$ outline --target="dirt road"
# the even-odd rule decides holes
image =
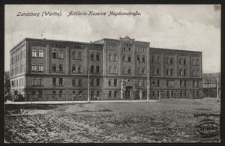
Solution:
[[[203,138],[197,131],[195,126],[203,119],[207,117],[204,115],[213,114],[210,118],[215,119],[215,122],[219,123],[220,103],[213,99],[190,100],[184,99],[171,99],[153,103],[93,103],[69,105],[65,105],[52,109],[26,109],[22,111],[22,115],[9,115],[5,117],[5,141],[12,143],[91,143],[122,143],[156,143],[161,142],[165,143],[194,142],[220,142],[220,135],[208,138]],[[11,111],[6,111],[10,113]]]

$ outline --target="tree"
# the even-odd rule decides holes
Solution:
[[[9,71],[5,71],[4,74],[4,90],[5,94],[8,92],[10,92],[10,88],[11,88],[9,76]]]

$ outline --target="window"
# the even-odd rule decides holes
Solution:
[[[145,63],[145,56],[142,57],[142,62]]]
[[[76,65],[72,65],[72,72],[75,73],[76,71]]]
[[[114,79],[114,86],[117,86],[117,79]]]
[[[110,59],[112,58],[112,54],[110,52],[109,55],[109,61],[113,61]]]
[[[155,95],[155,91],[153,91],[153,98]]]
[[[109,66],[109,73],[112,73],[112,66]]]
[[[75,60],[76,58],[76,51],[72,51],[72,59]]]
[[[114,66],[114,73],[117,74],[117,68],[118,67]]]
[[[32,86],[36,85],[35,82],[36,82],[36,78],[32,78],[31,80],[31,84]],[[12,85],[13,85],[13,84],[12,83]]]
[[[187,96],[187,92],[185,90],[184,92],[184,96],[186,97]]]
[[[95,60],[94,59],[94,52],[92,52],[91,55],[91,61]]]
[[[180,87],[184,87],[184,85],[183,80],[180,80]]]
[[[108,80],[108,85],[111,86],[111,80]]]
[[[36,64],[32,64],[32,71],[36,71]]]
[[[166,75],[169,75],[169,69],[167,67],[166,71]]]
[[[183,71],[184,70],[180,69],[180,76],[183,76]]]
[[[199,65],[199,59],[197,57],[196,61],[196,65]]]
[[[61,89],[59,92],[59,97],[62,98],[62,95],[63,91]]]
[[[78,59],[82,59],[82,52],[78,52]]]
[[[53,78],[52,81],[53,85],[56,86],[56,78]]]
[[[53,72],[56,72],[56,66],[57,65],[53,64]]]
[[[43,91],[39,90],[38,93],[38,98],[42,98]]]
[[[186,69],[184,69],[184,76],[188,75],[187,74]]]
[[[32,57],[36,57],[37,56],[36,49],[32,49]],[[16,60],[17,60],[17,59],[16,58]]]
[[[167,97],[170,97],[170,93],[171,92],[167,91]]]
[[[160,80],[157,80],[157,82],[156,86],[159,87],[160,85]]]
[[[53,59],[56,59],[56,50],[53,50]]]
[[[38,66],[38,70],[41,71],[43,71],[43,64],[39,64]]]
[[[63,72],[63,69],[62,64],[59,64],[59,72]]]
[[[179,64],[182,65],[182,58],[179,59]]]
[[[123,60],[125,63],[126,59],[126,55],[123,55]]]
[[[172,76],[173,74],[173,69],[170,70],[171,74]]]
[[[53,99],[56,98],[56,91],[53,91],[52,93],[52,97]]]
[[[142,74],[146,73],[145,72],[145,67],[143,67],[142,70]]]
[[[63,59],[63,51],[60,50],[59,53],[59,58]]]
[[[100,66],[96,66],[96,73],[99,73],[100,71]]]
[[[174,91],[171,91],[171,95],[173,98],[174,94]]]
[[[91,91],[91,97],[94,97],[94,91]]]
[[[114,97],[117,97],[117,91],[114,91]]]
[[[35,96],[36,92],[37,91],[32,91],[32,94],[33,98],[36,98],[36,94]]]
[[[96,82],[96,86],[100,86],[100,79],[97,79]]]
[[[137,61],[140,62],[140,57],[141,56],[137,55]]]
[[[63,84],[63,78],[59,78],[59,86],[62,86]]]
[[[184,96],[183,95],[181,90],[180,93],[180,97]]]
[[[43,50],[39,50],[39,57],[43,57]]]
[[[100,91],[97,91],[97,92],[96,96],[99,97],[100,95]]]
[[[96,60],[100,60],[100,53],[96,53]]]
[[[185,57],[183,61],[184,65],[186,65],[186,59]]]
[[[131,62],[131,56],[129,54],[128,58],[128,62]]]
[[[82,73],[82,65],[79,65],[78,68],[78,73]]]
[[[109,96],[110,98],[112,94],[112,91],[110,91],[108,92]]]
[[[91,73],[94,73],[94,66],[91,66]]]
[[[156,74],[159,75],[160,73],[160,71],[158,67],[156,70]]]
[[[132,72],[130,68],[128,70],[128,74],[132,74],[130,73]]]
[[[43,84],[43,78],[39,78],[39,85],[42,86]]]
[[[199,96],[199,91],[196,91],[196,94],[198,98]]]

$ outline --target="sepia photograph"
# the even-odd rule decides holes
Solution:
[[[4,4],[4,116],[4,143],[11,143],[221,143],[221,138],[221,13],[221,4],[169,4],[81,4]]]

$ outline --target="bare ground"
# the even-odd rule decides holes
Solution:
[[[220,102],[216,102],[216,99],[205,98],[207,99],[192,100],[188,99],[175,99],[161,100],[160,102],[144,103],[91,103],[85,104],[63,105],[53,109],[35,109],[35,108],[23,110],[21,115],[7,115],[5,118],[5,127],[4,132],[6,141],[12,143],[94,143],[142,143],[156,143],[160,142],[167,143],[173,143],[188,142],[192,143],[199,142],[220,142],[220,135],[209,138],[204,138],[196,132],[196,125],[209,114],[213,114],[209,118],[215,119],[219,124]],[[9,114],[13,110],[7,111]]]

